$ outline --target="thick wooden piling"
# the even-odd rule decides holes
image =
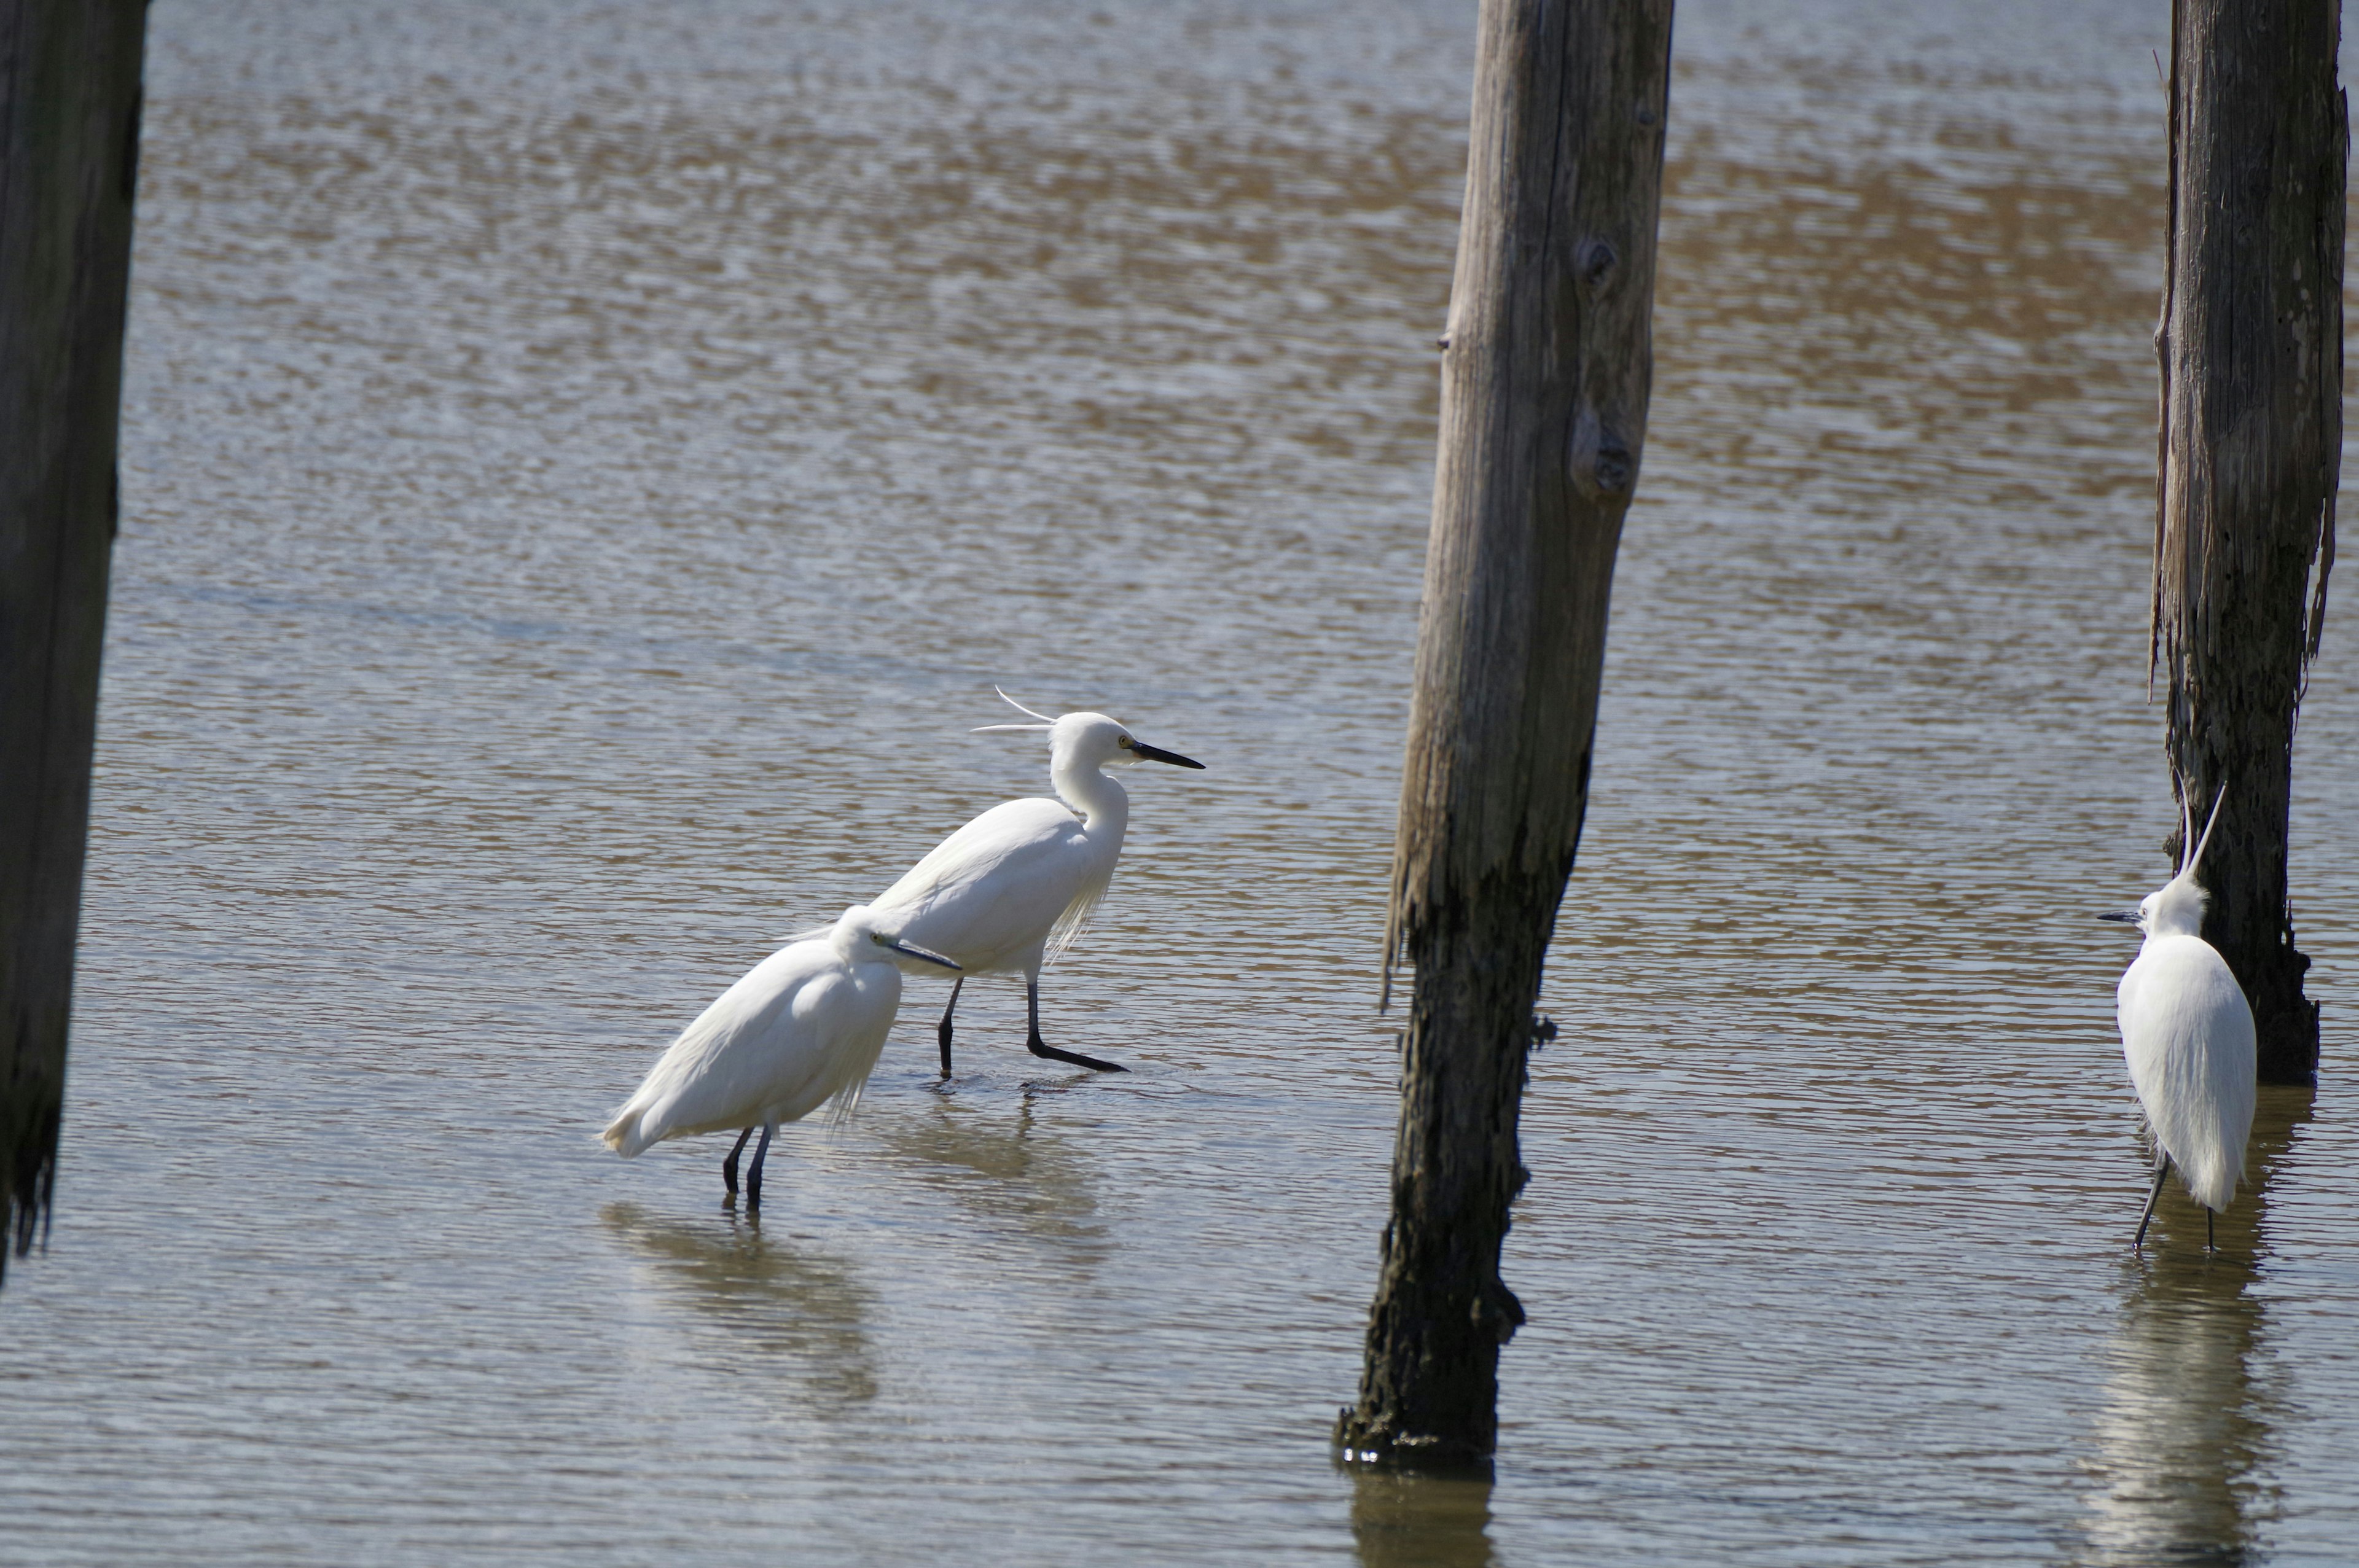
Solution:
[[[2339,0],[2178,0],[2174,3],[2167,276],[2157,347],[2161,369],[2160,466],[2151,657],[2168,684],[2168,754],[2174,776],[2194,793],[2199,817],[2224,783],[2227,800],[2202,870],[2211,900],[2203,934],[2225,957],[2255,1008],[2263,1081],[2311,1082],[2319,1058],[2319,1011],[2302,989],[2309,959],[2296,949],[2287,892],[2292,739],[2307,665],[2317,651],[2334,546],[2334,509],[2342,436],[2342,297],[2348,106],[2336,81]]]
[[[47,1221],[60,1126],[109,563],[116,517],[116,432],[138,137],[146,6],[143,0],[0,0],[0,1183],[5,1185],[7,1242],[22,1256]]]
[[[1524,1183],[1516,1129],[1543,958],[1583,823],[1613,565],[1639,465],[1650,384],[1650,323],[1671,29],[1671,0],[1483,0],[1466,192],[1443,353],[1439,466],[1397,836],[1386,958],[1413,968],[1390,1210],[1358,1404],[1343,1411],[1335,1435],[1346,1456],[1448,1465],[1485,1460],[1495,1446],[1497,1355],[1524,1315],[1498,1271],[1510,1203]]]

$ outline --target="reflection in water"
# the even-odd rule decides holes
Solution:
[[[1058,1138],[1035,1134],[1035,1089],[1026,1089],[1011,1126],[995,1106],[981,1110],[947,1094],[935,1095],[925,1116],[897,1117],[876,1130],[897,1166],[906,1166],[916,1180],[940,1188],[982,1219],[1053,1243],[1084,1268],[1093,1267],[1107,1252],[1106,1229],[1098,1222],[1089,1168]]]
[[[2310,1089],[2263,1087],[2247,1164],[2253,1179],[2217,1223],[2217,1252],[2203,1251],[2204,1211],[2172,1184],[2156,1213],[2159,1237],[2144,1260],[2125,1263],[2132,1281],[2114,1346],[2105,1402],[2096,1420],[2092,1465],[2101,1484],[2093,1495],[2086,1561],[2093,1564],[2243,1563],[2255,1545],[2255,1521],[2246,1516],[2256,1473],[2271,1443],[2273,1422],[2269,1391],[2254,1379],[2250,1358],[2261,1329],[2261,1303],[2253,1293],[2269,1176],[2310,1112]]]
[[[801,1379],[812,1403],[825,1413],[874,1400],[878,1390],[874,1354],[865,1325],[873,1307],[872,1294],[842,1263],[762,1233],[757,1226],[731,1215],[723,1220],[685,1223],[654,1218],[635,1204],[616,1202],[601,1211],[604,1223],[653,1265],[658,1277],[701,1314],[726,1326],[734,1341],[787,1363]]]
[[[1490,1568],[1497,1562],[1488,1534],[1492,1483],[1488,1477],[1426,1476],[1351,1466],[1353,1487],[1352,1523],[1359,1568]]]

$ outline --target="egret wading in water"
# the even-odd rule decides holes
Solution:
[[[738,1193],[738,1157],[757,1127],[761,1134],[745,1183],[749,1210],[759,1210],[765,1158],[778,1125],[800,1119],[833,1098],[839,1118],[850,1113],[874,1067],[899,1006],[904,961],[956,971],[955,961],[911,942],[865,907],[854,905],[824,932],[795,942],[769,957],[728,989],[680,1033],[603,1132],[603,1141],[627,1160],[664,1139],[743,1129],[722,1168],[728,1195]]]
[[[983,726],[976,732],[1046,731],[1050,744],[1050,778],[1058,798],[1033,797],[1006,802],[977,816],[937,847],[869,906],[876,917],[907,939],[953,958],[962,971],[938,1027],[941,1075],[951,1075],[954,1010],[968,975],[1021,971],[1026,978],[1029,1053],[1099,1071],[1125,1071],[1114,1063],[1048,1045],[1038,1022],[1038,977],[1043,965],[1071,944],[1110,883],[1122,847],[1129,810],[1126,792],[1102,770],[1151,761],[1198,770],[1204,764],[1138,741],[1122,724],[1100,713],[1074,712],[1051,719],[999,693],[1003,698],[1038,722]]]
[[[2157,1141],[2155,1176],[2132,1245],[2141,1245],[2167,1175],[2175,1164],[2189,1192],[2207,1211],[2207,1250],[2212,1245],[2213,1217],[2227,1206],[2240,1181],[2256,1104],[2256,1028],[2249,1004],[2226,961],[2199,935],[2208,896],[2194,880],[2225,794],[2224,784],[2200,841],[2194,838],[2190,804],[2181,789],[2182,861],[2178,874],[2133,910],[2110,913],[2100,918],[2135,925],[2144,933],[2143,947],[2118,984],[2117,1015],[2132,1081]]]

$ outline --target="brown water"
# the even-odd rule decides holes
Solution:
[[[2291,1563],[2359,1560],[2359,728],[2350,592],[2340,589],[2297,752],[2297,910],[2329,1028],[2323,1087],[2266,1101],[2254,1171],[2212,1260],[2180,1198],[2145,1261],[2125,1252],[2146,1168],[2110,1017],[2125,939],[2090,919],[2158,881],[2170,807],[2143,680],[2164,5],[1688,4],[1680,16],[1652,438],[1622,560],[1593,814],[1545,1000],[1564,1033],[1535,1063],[1510,1276],[1532,1318],[1508,1352],[1495,1485],[1348,1476],[1325,1435],[1353,1386],[1384,1206],[1394,1044],[1372,1006],[1472,43],[1465,5],[280,5],[165,0],[155,6],[117,568],[76,1042],[54,1242],[0,1296],[0,1560],[45,1563]],[[959,1076],[937,1083],[923,985],[853,1125],[789,1134],[759,1229],[721,1209],[715,1139],[617,1162],[592,1138],[670,1032],[782,935],[875,891],[967,814],[1044,781],[1033,741],[984,735],[995,680],[1037,704],[1106,707],[1212,771],[1135,777],[1133,842],[1099,925],[1046,985],[1051,1037],[1133,1065],[1123,1079],[1037,1070],[1013,986],[970,988]]]

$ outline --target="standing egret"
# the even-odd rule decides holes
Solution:
[[[1038,722],[981,726],[976,732],[1047,731],[1050,742],[1050,780],[1059,798],[1022,798],[991,808],[940,843],[871,905],[877,918],[907,937],[952,957],[962,971],[938,1027],[941,1074],[951,1073],[952,1015],[967,975],[1020,971],[1026,976],[1029,1050],[1032,1054],[1103,1071],[1126,1070],[1113,1063],[1046,1044],[1038,1029],[1038,975],[1045,962],[1070,945],[1111,882],[1126,827],[1128,802],[1124,787],[1101,770],[1148,761],[1201,770],[1204,764],[1138,741],[1118,721],[1099,713],[1075,711],[1052,719],[999,693],[1003,698]]]
[[[905,939],[866,907],[854,905],[823,934],[796,941],[769,957],[733,985],[680,1033],[603,1131],[603,1141],[627,1160],[664,1139],[743,1128],[723,1167],[725,1188],[733,1198],[738,1190],[738,1158],[756,1126],[762,1133],[746,1182],[749,1210],[758,1210],[766,1154],[778,1124],[800,1119],[833,1097],[847,1115],[872,1071],[897,1010],[903,979],[897,957],[956,971],[955,961]]]
[[[2196,882],[2196,872],[2224,800],[2224,784],[2200,841],[2193,838],[2190,807],[2182,787],[2182,863],[2176,876],[2133,909],[2100,917],[2135,925],[2145,934],[2140,952],[2118,983],[2117,1015],[2132,1081],[2157,1141],[2154,1180],[2133,1242],[2139,1249],[2168,1173],[2175,1163],[2190,1194],[2207,1210],[2207,1250],[2212,1243],[2213,1216],[2225,1208],[2241,1179],[2256,1101],[2256,1025],[2246,999],[2223,957],[2199,935],[2208,895]]]

